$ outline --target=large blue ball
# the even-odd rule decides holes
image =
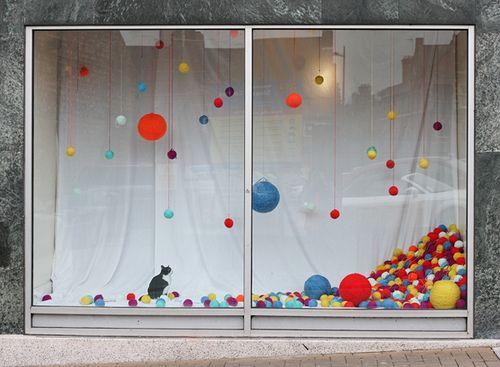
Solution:
[[[260,213],[266,213],[271,211],[275,209],[278,204],[280,199],[280,195],[278,189],[271,183],[265,180],[260,180],[253,185],[252,196],[252,209]]]
[[[309,277],[304,284],[304,291],[307,296],[312,299],[318,299],[324,294],[330,295],[332,288],[330,283],[328,279],[323,276],[319,275],[314,275]]]

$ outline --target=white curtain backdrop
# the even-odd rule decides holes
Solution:
[[[168,119],[169,32],[162,33],[166,48],[125,46],[118,32],[113,36],[111,149],[116,153],[113,160],[103,158],[108,145],[108,45],[106,32],[86,32],[79,61],[88,63],[91,77],[79,80],[75,88],[72,138],[77,154],[69,159],[65,154],[68,131],[67,50],[71,33],[64,33],[61,50],[58,183],[55,256],[52,276],[54,303],[76,304],[83,294],[102,294],[123,306],[125,293],[145,294],[151,277],[158,273],[161,265],[171,265],[173,272],[171,289],[195,301],[212,291],[218,295],[243,293],[244,53],[237,41],[233,40],[231,82],[236,94],[228,99],[223,93],[228,84],[228,32],[205,31],[205,43],[200,32],[174,32],[174,109],[167,136],[154,144],[138,137],[136,125],[141,114],[158,112]],[[395,132],[395,182],[401,194],[393,198],[386,192],[392,184],[392,173],[384,165],[389,156],[388,89],[389,72],[388,53],[390,46],[388,32],[337,32],[337,52],[345,45],[345,81],[341,79],[343,57],[337,57],[338,94],[345,88],[345,101],[338,100],[335,151],[332,106],[333,74],[332,33],[323,31],[321,43],[323,86],[313,84],[317,69],[317,31],[296,32],[296,73],[293,81],[292,34],[282,33],[283,38],[272,38],[271,31],[256,31],[254,46],[254,148],[253,181],[265,177],[279,188],[282,200],[272,213],[253,215],[253,292],[302,290],[304,281],[312,274],[323,274],[336,286],[347,273],[360,272],[368,275],[377,264],[389,258],[395,246],[407,248],[436,225],[456,223],[460,209],[458,177],[465,174],[457,154],[458,142],[457,106],[466,104],[455,92],[455,41],[450,31],[440,35],[439,118],[445,127],[438,133],[431,130],[435,117],[435,73],[431,73],[436,32],[395,32],[395,109],[398,113]],[[302,107],[292,111],[283,100],[293,89],[303,95]],[[336,162],[336,205],[342,215],[336,222],[328,216],[333,207],[333,169]],[[374,82],[373,134],[370,122],[370,90],[361,86]],[[148,84],[148,92],[139,95],[134,87],[140,78]],[[417,168],[423,149],[430,162],[428,170]],[[127,126],[117,127],[113,118],[122,112],[128,119]],[[372,162],[366,157],[366,150],[373,143],[379,154]],[[185,60],[191,68],[188,74],[178,73],[176,65]],[[224,97],[224,108],[215,109],[211,101],[217,96]],[[233,229],[226,229],[223,223],[228,215],[235,221]],[[177,151],[177,159],[169,160],[165,154],[171,147]],[[175,213],[170,221],[162,215],[169,206]],[[202,126],[197,120],[205,112],[210,122]],[[427,114],[423,117],[423,101],[428,100]],[[203,44],[205,48],[205,78],[203,74]],[[420,37],[424,39],[421,47],[415,47]],[[373,74],[370,66],[373,45]],[[426,81],[420,80],[425,69]]]

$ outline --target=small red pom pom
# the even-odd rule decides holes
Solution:
[[[389,194],[392,196],[396,196],[398,193],[398,188],[395,186],[391,186],[389,189]]]
[[[330,217],[333,219],[335,219],[339,218],[340,214],[339,210],[335,209],[333,209],[330,213]]]
[[[436,121],[435,123],[434,121],[433,128],[436,131],[440,131],[442,128],[443,127],[441,122],[440,121]]]
[[[300,106],[302,102],[302,98],[298,93],[292,92],[294,93],[290,93],[286,98],[286,104],[291,108],[296,108]]]
[[[237,38],[239,35],[239,31],[237,30],[231,30],[230,32],[230,36],[233,38]]]
[[[82,66],[80,69],[79,73],[80,77],[87,77],[89,75],[89,71],[87,67],[86,66]]]
[[[230,218],[226,218],[224,222],[224,225],[228,228],[232,228],[234,224],[234,221]]]
[[[395,167],[395,162],[391,159],[390,159],[386,161],[386,164],[387,168],[391,169]]]
[[[215,107],[218,108],[222,107],[223,106],[223,102],[222,98],[219,98],[219,97],[213,100],[215,101],[213,102]]]
[[[131,300],[135,300],[135,298],[136,298],[134,293],[128,293],[126,298],[130,301]]]
[[[164,46],[164,42],[161,40],[157,40],[155,43],[155,47],[158,49],[162,49]]]

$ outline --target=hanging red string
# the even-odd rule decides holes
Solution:
[[[391,196],[396,196],[398,193],[398,188],[395,184],[395,168],[394,170],[395,162],[395,122],[397,115],[395,110],[394,81],[394,32],[390,30],[390,49],[389,62],[390,84],[390,103],[388,115],[389,122],[390,136],[390,159],[386,162],[386,166],[392,170],[392,184],[388,191]]]
[[[218,32],[218,40],[217,57],[216,78],[216,95],[217,97],[215,98],[213,103],[216,108],[221,108],[223,105],[223,99],[219,97],[219,93],[220,75],[220,29]]]
[[[337,208],[336,203],[336,195],[337,189],[336,182],[337,176],[336,172],[337,168],[337,138],[336,134],[337,116],[337,65],[335,57],[336,53],[336,31],[332,31],[333,33],[333,47],[332,51],[334,56],[333,73],[333,101],[332,105],[333,111],[332,115],[333,121],[333,178],[333,209],[330,213],[330,217],[333,219],[338,219],[340,216],[340,212]]]

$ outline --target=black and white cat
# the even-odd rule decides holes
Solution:
[[[171,284],[171,280],[172,270],[170,266],[164,267],[166,266],[161,265],[161,270],[159,274],[153,277],[149,284],[148,291],[149,296],[154,299],[158,298],[162,295],[167,293],[169,288]]]

